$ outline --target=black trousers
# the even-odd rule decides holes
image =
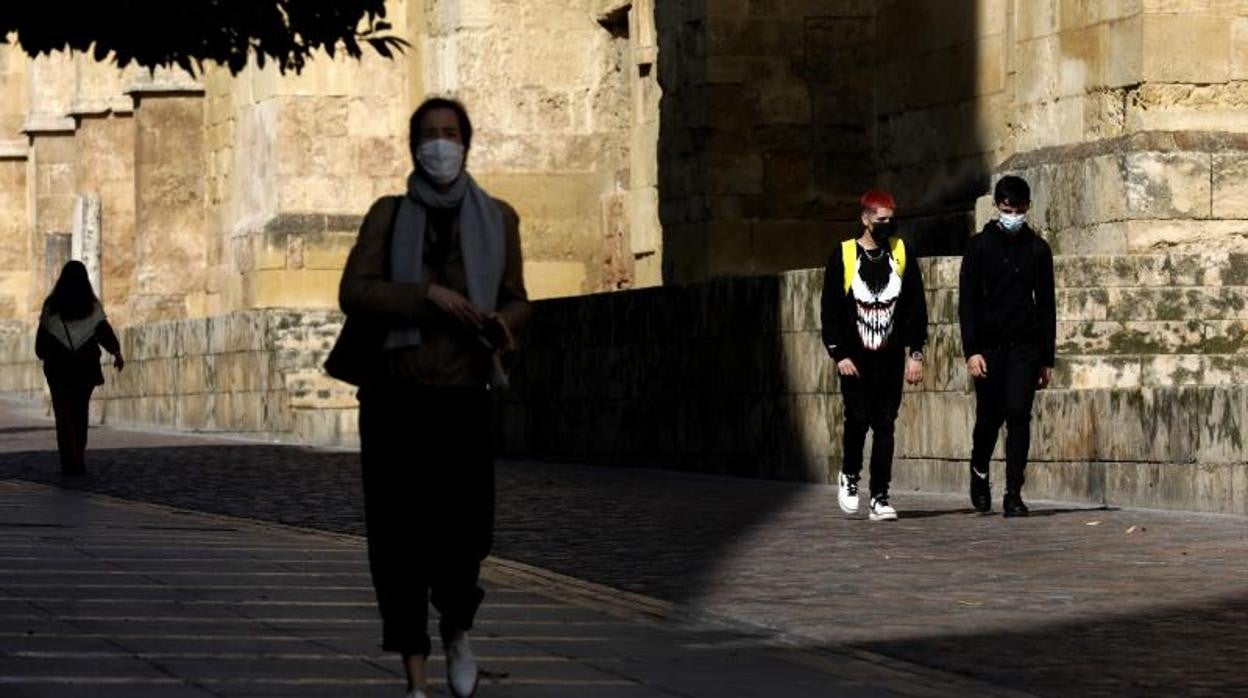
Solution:
[[[864,352],[859,356],[851,357],[858,371],[858,376],[839,376],[844,408],[844,422],[842,451],[843,457],[842,472],[847,475],[859,475],[863,467],[863,453],[868,430],[874,435],[870,468],[870,491],[871,495],[886,494],[889,490],[895,441],[895,423],[902,398],[905,366],[905,353],[898,351]]]
[[[458,631],[470,630],[484,593],[478,586],[480,565],[492,548],[494,517],[494,475],[490,394],[483,388],[444,388],[404,385],[369,386],[359,391],[361,455],[369,561],[383,628],[383,650],[427,656],[431,646],[427,625],[430,600],[440,613],[440,629],[444,642]]]
[[[1025,342],[1003,345],[984,353],[988,371],[987,377],[975,380],[976,404],[976,420],[973,432],[972,467],[986,474],[1002,425],[1006,425],[1006,493],[1020,494],[1025,481],[1025,470],[1029,454],[1031,415],[1041,367],[1041,351],[1035,343]]]
[[[94,386],[73,384],[63,385],[49,382],[49,386],[53,411],[55,419],[58,450],[62,472],[66,474],[81,474],[85,472],[85,452],[87,444],[89,420],[89,405]]]

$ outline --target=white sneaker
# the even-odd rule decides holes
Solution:
[[[419,689],[414,689],[406,694],[406,698],[427,698],[427,694],[423,691]]]
[[[894,508],[890,506],[887,494],[880,494],[872,497],[870,502],[869,511],[869,519],[872,521],[889,521],[896,520],[898,516],[897,512]]]
[[[466,632],[459,632],[451,642],[445,645],[448,685],[453,696],[457,698],[469,698],[476,693],[478,678],[478,668]]]
[[[841,473],[838,478],[838,503],[842,511],[847,514],[854,514],[858,512],[859,506],[858,486],[859,476],[851,476]]]

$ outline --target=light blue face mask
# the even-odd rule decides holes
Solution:
[[[1026,219],[1026,214],[1022,213],[1011,214],[1007,213],[1001,213],[999,217],[1000,224],[1006,232],[1014,233],[1021,229]]]

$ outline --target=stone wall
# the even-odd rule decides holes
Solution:
[[[539,304],[530,344],[502,412],[505,451],[512,456],[671,467],[706,472],[826,482],[839,466],[841,413],[836,377],[819,339],[818,297],[822,273],[814,270]],[[1245,463],[1242,371],[1248,364],[1248,256],[1212,252],[1204,255],[1167,255],[1060,257],[1057,262],[1059,321],[1057,382],[1037,398],[1029,495],[1090,502],[1248,513],[1248,469]],[[899,421],[896,488],[962,492],[975,402],[961,355],[956,320],[958,259],[923,259],[933,325],[925,384],[908,390]]]
[[[651,467],[824,483],[839,468],[841,407],[836,376],[819,340],[820,270],[539,302],[509,391],[501,397],[498,424],[505,456]],[[1038,394],[1029,496],[1089,502],[1248,513],[1248,469],[1242,428],[1248,421],[1242,373],[1248,366],[1248,254],[1224,252],[1195,255],[1058,257],[1058,364],[1054,388]],[[129,365],[98,393],[93,414],[98,423],[241,433],[305,444],[357,445],[355,390],[324,375],[320,366],[342,323],[337,312],[268,310],[144,325],[121,332]],[[932,323],[925,382],[907,390],[898,424],[896,489],[962,491],[975,401],[961,356],[956,319],[958,258],[922,259]],[[39,400],[44,388],[29,332],[0,335],[0,395]]]
[[[464,100],[477,127],[469,166],[489,191],[513,204],[521,215],[526,273],[534,297],[565,296],[659,282],[657,270],[650,261],[635,262],[657,252],[655,231],[645,229],[656,224],[655,203],[646,169],[630,170],[648,152],[653,163],[653,149],[640,148],[633,163],[629,143],[636,129],[643,136],[656,108],[653,78],[639,74],[638,62],[654,61],[639,54],[645,27],[634,33],[639,8],[651,7],[649,2],[630,3],[611,0],[538,0],[522,3],[493,2],[488,0],[439,0],[427,4],[421,43],[423,93],[452,94]]]
[[[106,384],[93,396],[92,421],[97,424],[164,428],[200,432],[220,432],[302,443],[354,446],[358,441],[354,389],[325,376],[319,367],[342,325],[338,313],[248,311],[222,316],[153,323],[122,330],[119,335],[127,364],[122,372],[115,371],[105,357]],[[45,401],[45,387],[40,365],[33,355],[34,337],[29,331],[13,332],[6,328],[0,335],[0,395],[23,400]]]
[[[857,198],[875,180],[873,66],[875,51],[875,3],[863,0],[778,3],[731,0],[724,2],[658,3],[659,76],[664,92],[661,106],[659,187],[665,251],[665,280],[676,283],[719,276],[747,275],[819,265],[858,217]]]

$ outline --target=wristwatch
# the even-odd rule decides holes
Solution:
[[[922,351],[916,351],[918,350],[910,352],[910,358],[917,362],[922,362],[924,359],[924,355]]]

